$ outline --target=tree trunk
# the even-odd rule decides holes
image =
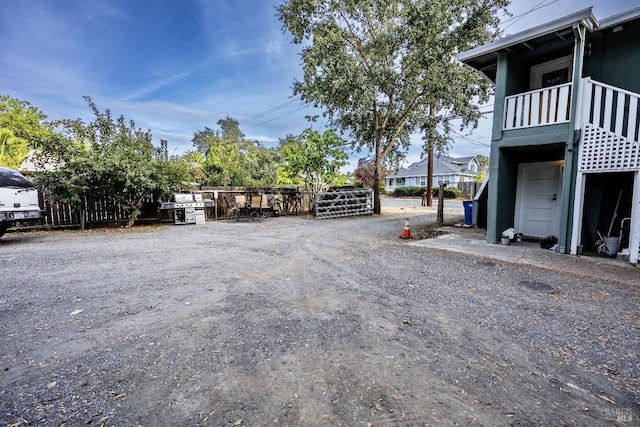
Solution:
[[[374,187],[373,186],[374,194],[374,214],[381,214],[380,189],[380,173],[382,162],[382,138],[379,132],[376,132],[375,151],[375,163],[373,179]]]
[[[141,210],[136,208],[136,209],[131,210],[129,213],[128,225],[126,226],[130,228],[134,226],[135,222],[138,218],[141,212]]]
[[[376,158],[373,179],[374,203],[374,207],[373,214],[381,214],[380,191],[380,184],[379,169],[378,165],[379,161]]]
[[[433,177],[433,148],[430,141],[429,143],[428,155],[427,168],[427,187],[426,191],[427,195],[427,206],[432,208],[433,196],[433,183],[432,185]]]

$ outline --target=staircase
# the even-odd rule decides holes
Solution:
[[[576,254],[581,228],[582,214],[585,190],[585,176],[590,173],[615,172],[636,172],[632,198],[631,227],[629,243],[630,262],[638,263],[640,256],[640,130],[639,108],[640,94],[632,92],[586,78],[581,82],[583,83],[581,119],[582,123],[582,133],[576,181],[576,196],[574,200],[574,217],[571,253]]]
[[[583,82],[584,89],[582,103],[583,134],[580,160],[578,168],[579,172],[609,172],[640,171],[640,153],[638,107],[640,99],[640,94],[634,93],[586,78]]]

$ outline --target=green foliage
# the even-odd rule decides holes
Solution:
[[[272,149],[251,145],[244,157],[244,167],[247,177],[245,185],[257,187],[274,185],[277,181],[278,173],[278,167],[281,155],[277,149]]]
[[[174,193],[186,191],[196,190],[196,186],[192,184],[197,183],[196,174],[192,164],[181,158],[167,159],[160,158],[155,160],[156,173],[154,174],[155,184],[153,191],[154,195],[168,201]]]
[[[57,134],[40,146],[38,161],[43,165],[56,165],[53,171],[42,170],[36,174],[36,181],[50,196],[59,201],[76,205],[84,209],[85,200],[107,196],[113,197],[129,214],[129,224],[132,225],[139,215],[144,199],[150,196],[166,196],[183,187],[190,177],[187,163],[165,160],[161,152],[152,145],[150,133],[139,130],[133,121],[127,123],[123,116],[113,119],[109,110],[100,112],[90,98],[85,97],[95,116],[94,121],[86,124],[79,119],[62,121],[64,134]]]
[[[488,174],[490,161],[489,157],[482,155],[476,155],[476,160],[478,161],[479,167],[478,172],[476,177],[476,181],[482,183],[486,178]]]
[[[428,136],[427,145],[431,147],[449,142],[450,120],[454,117],[461,117],[463,125],[475,126],[479,117],[478,108],[471,102],[488,100],[490,86],[474,72],[453,60],[455,54],[491,41],[497,33],[498,13],[508,4],[508,0],[385,0],[287,0],[277,8],[279,18],[291,33],[295,43],[303,44],[302,54],[304,79],[294,83],[294,93],[315,106],[323,106],[332,125],[352,136],[355,146],[368,149],[374,154],[375,166],[374,180],[380,180],[383,161],[397,161],[409,147],[409,135],[419,128]],[[374,185],[374,213],[380,213],[379,186]]]
[[[339,185],[345,180],[341,180],[340,168],[347,164],[348,157],[343,148],[346,142],[330,129],[322,135],[308,127],[297,139],[290,138],[280,147],[281,153],[284,160],[283,169],[287,176],[292,180],[299,179],[314,193],[324,190],[333,185]]]
[[[395,188],[392,194],[393,197],[421,197],[427,188],[424,187],[407,186],[405,187],[399,187]]]
[[[444,190],[444,198],[454,199],[459,197],[461,194],[461,190],[456,187],[445,187]],[[432,193],[434,198],[435,197],[439,197],[439,187],[434,187]]]
[[[17,169],[28,155],[31,149],[36,148],[40,142],[51,137],[53,132],[50,124],[46,122],[46,116],[35,107],[25,101],[20,101],[7,96],[0,96],[0,166]]]
[[[422,197],[427,188],[425,187],[405,186],[407,187],[399,187],[395,188],[392,194],[393,197]],[[457,198],[461,195],[461,191],[456,187],[444,187],[444,197],[453,199]],[[432,191],[433,197],[438,197],[439,193],[439,187],[434,187]]]
[[[277,167],[277,176],[276,185],[283,186],[303,186],[304,182],[299,175],[294,175],[290,176],[288,172],[283,163],[282,154],[284,147],[291,144],[298,145],[302,144],[298,138],[290,134],[285,137],[286,138],[281,138],[279,144],[279,150],[281,161]]]
[[[200,183],[212,186],[264,186],[273,185],[277,182],[279,154],[277,150],[261,147],[258,142],[246,140],[239,128],[239,124],[237,120],[228,117],[218,121],[221,130],[213,130],[207,127],[203,130],[195,133],[192,142],[198,153],[204,157],[197,162],[201,176]]]

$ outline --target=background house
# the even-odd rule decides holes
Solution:
[[[470,157],[456,158],[441,156],[435,156],[433,163],[433,180],[432,185],[437,186],[442,183],[448,182],[450,186],[457,186],[458,183],[469,182],[474,182],[478,173],[479,165],[475,156]],[[393,192],[395,188],[411,186],[420,187],[425,187],[427,182],[427,158],[414,163],[389,175],[385,179],[385,192]]]
[[[542,238],[552,235],[558,238],[557,252],[577,254],[583,250],[596,251],[604,239],[617,238],[620,249],[627,249],[630,262],[637,262],[640,249],[640,144],[639,140],[640,60],[640,7],[602,20],[598,20],[589,8],[459,54],[458,59],[474,68],[496,84],[487,205],[487,241],[499,243],[502,230],[512,227],[526,236]]]

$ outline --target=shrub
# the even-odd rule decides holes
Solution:
[[[421,197],[427,188],[425,187],[405,186],[407,187],[401,187],[395,188],[392,194],[393,197]],[[458,198],[461,194],[461,190],[456,187],[445,187],[444,192],[444,197],[452,199]],[[434,186],[432,191],[433,197],[438,197],[439,187]]]
[[[444,190],[444,198],[454,199],[459,197],[461,194],[461,190],[456,187],[445,187]],[[439,193],[439,187],[434,187],[433,190],[433,195],[434,197],[438,197]]]
[[[393,197],[421,197],[425,190],[425,187],[420,187],[408,186],[406,187],[399,187],[395,189],[392,193]]]

